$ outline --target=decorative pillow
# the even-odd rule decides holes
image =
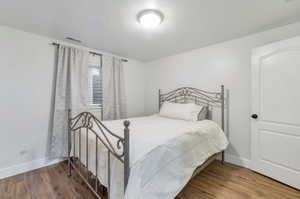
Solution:
[[[191,121],[195,113],[193,114],[191,113],[195,112],[195,104],[190,103],[186,104],[174,103],[168,102],[164,102],[161,108],[159,115],[165,117],[176,119],[186,120]]]
[[[202,121],[203,120],[208,119],[208,106],[203,106],[198,115],[198,121]]]
[[[205,112],[206,107],[204,106],[193,104],[194,106],[193,110],[191,114],[191,119],[189,120],[194,121],[200,121],[206,119],[206,110]]]

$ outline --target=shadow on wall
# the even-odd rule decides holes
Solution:
[[[225,133],[228,139],[229,143],[229,145],[226,151],[235,156],[240,157],[240,155],[231,143],[230,140],[230,109],[230,93],[229,89],[226,89],[225,92],[225,123]]]

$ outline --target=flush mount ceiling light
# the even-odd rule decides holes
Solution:
[[[160,11],[151,9],[146,9],[148,10],[144,10],[138,13],[137,18],[140,24],[146,28],[147,28],[151,29],[156,27],[160,24],[162,23],[163,19],[163,15]]]

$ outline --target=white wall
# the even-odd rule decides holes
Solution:
[[[11,171],[4,168],[18,168],[19,163],[24,163],[45,158],[46,141],[47,137],[50,106],[51,91],[54,63],[54,56],[55,48],[51,45],[52,39],[20,31],[6,27],[0,25],[0,112],[0,126],[1,130],[0,147],[0,176],[2,171]],[[138,116],[144,114],[144,64],[135,60],[129,60],[125,65],[125,86],[127,95],[128,109],[129,116]]]
[[[296,36],[300,34],[300,23],[298,23],[237,39],[184,53],[154,61],[147,64],[147,81],[145,97],[146,113],[150,114],[157,111],[157,94],[159,88],[167,90],[182,86],[189,86],[211,90],[217,90],[222,83],[229,91],[230,98],[229,101],[229,134],[231,145],[228,151],[232,155],[250,159],[250,153],[250,83],[251,77],[250,73],[251,65],[251,52],[252,48],[266,44],[275,41]]]
[[[145,114],[145,110],[144,91],[146,82],[145,81],[145,63],[141,63],[140,61],[133,60],[129,60],[129,62],[125,62],[124,64],[125,70],[125,81],[126,97],[128,113],[128,117],[130,117],[141,116]]]

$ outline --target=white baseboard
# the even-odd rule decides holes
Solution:
[[[0,179],[6,178],[9,177],[23,173],[37,169],[54,164],[58,163],[64,160],[65,159],[54,159],[50,160],[45,158],[41,159],[35,160],[32,161],[23,163],[9,167],[0,169]]]
[[[226,154],[225,152],[225,162],[231,163],[239,166],[251,169],[251,160],[241,157],[232,155],[230,154]]]

